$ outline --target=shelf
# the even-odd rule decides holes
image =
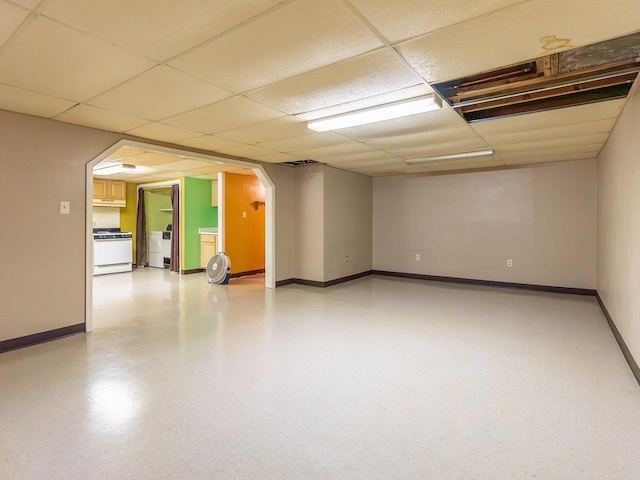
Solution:
[[[171,208],[165,208],[161,209],[158,209],[162,212],[171,212],[174,210]]]

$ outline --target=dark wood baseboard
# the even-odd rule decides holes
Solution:
[[[181,270],[181,274],[184,275],[199,273],[203,272],[206,270],[202,268],[199,268],[195,269]]]
[[[588,289],[528,284],[516,283],[497,281],[483,280],[441,276],[395,272],[374,270],[372,273],[375,275],[433,281],[470,285],[484,286],[525,290],[577,295],[592,296],[596,296],[596,290]]]
[[[639,384],[640,384],[640,367],[629,350],[625,342],[607,309],[600,295],[596,292],[596,298],[605,317],[619,345],[626,360]]]
[[[360,273],[332,280],[325,282],[302,279],[297,278],[293,278],[282,280],[276,282],[276,288],[279,287],[292,284],[297,284],[321,288],[325,288],[361,278],[371,275],[373,271],[366,271]]]
[[[8,340],[0,341],[0,353],[46,342],[73,335],[84,332],[85,330],[85,324],[81,323],[48,331],[25,336]]]
[[[254,270],[242,272],[232,273],[230,274],[230,278],[235,278],[252,275],[263,274],[265,273],[265,269],[257,269],[259,270]]]

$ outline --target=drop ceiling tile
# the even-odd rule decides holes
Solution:
[[[335,145],[326,146],[310,149],[301,150],[291,152],[295,155],[300,156],[303,158],[321,158],[332,157],[357,153],[369,153],[376,152],[379,150],[364,144],[356,142],[349,142]]]
[[[312,111],[387,93],[421,83],[420,79],[388,49],[383,49],[353,58],[287,79],[250,93],[249,97],[290,114],[296,114]]]
[[[484,138],[492,146],[516,144],[523,142],[527,142],[576,136],[603,133],[610,133],[616,122],[616,118],[609,119],[543,128],[525,131],[505,133],[493,135],[485,135]]]
[[[464,139],[460,140],[407,147],[390,148],[386,150],[395,155],[408,159],[413,158],[461,153],[479,150],[487,149],[488,145],[481,139],[472,139]]]
[[[305,159],[297,156],[284,153],[277,153],[261,156],[256,156],[254,159],[262,162],[271,163],[294,162],[293,161],[303,160]]]
[[[373,168],[375,167],[386,168],[391,165],[394,166],[406,166],[405,160],[387,154],[387,157],[377,158],[372,158],[352,160],[336,162],[331,162],[335,165],[338,165],[342,168],[350,169],[365,168]]]
[[[523,142],[519,142],[514,144],[496,145],[494,151],[504,153],[531,150],[548,149],[558,147],[564,147],[578,145],[583,145],[604,144],[609,137],[609,133],[598,133],[598,134],[570,136],[559,138],[547,139],[543,138],[537,141]]]
[[[72,0],[52,0],[42,8],[45,14],[66,24],[160,61],[166,60],[222,32],[279,3],[282,0],[238,0],[222,2],[190,1],[126,0],[111,0],[103,2],[92,2]]]
[[[166,119],[164,123],[205,133],[216,133],[262,122],[284,116],[283,113],[265,106],[241,96],[236,96],[207,106]]]
[[[470,127],[465,125],[456,127],[427,130],[420,132],[371,138],[364,142],[377,148],[387,149],[418,146],[457,140],[473,138],[478,138],[478,135]]]
[[[110,156],[109,159],[124,159],[125,163],[133,164],[135,165],[153,167],[182,160],[182,158],[176,156],[159,154],[151,152],[132,151],[140,153],[137,155],[128,155],[127,149],[120,149]]]
[[[0,82],[45,94],[76,101],[83,101],[119,84],[153,66],[153,61],[106,42],[84,34],[39,15],[10,44],[0,57]]]
[[[187,171],[192,169],[210,167],[212,164],[208,162],[190,159],[180,159],[180,160],[168,163],[164,163],[157,166],[157,168],[164,170],[183,171]]]
[[[296,151],[335,145],[342,143],[350,142],[350,139],[333,132],[323,132],[321,133],[315,132],[310,134],[291,138],[278,140],[269,142],[261,143],[262,147],[285,153]]]
[[[172,68],[160,65],[102,95],[91,100],[89,104],[151,120],[158,120],[206,105],[231,96],[231,93],[202,81],[189,76]]]
[[[517,165],[541,163],[583,160],[593,159],[597,158],[597,152],[593,153],[580,153],[556,155],[541,157],[537,157],[534,159],[510,159],[502,157],[505,162],[510,165]]]
[[[381,41],[339,0],[327,0],[320,2],[313,0],[300,0],[290,3],[248,24],[234,30],[170,62],[175,67],[233,91],[240,92],[257,88],[381,47]]]
[[[338,130],[340,134],[356,140],[365,141],[369,139],[388,136],[417,133],[449,127],[462,126],[467,126],[466,122],[452,109],[448,108],[438,110],[396,119],[373,123],[366,125],[351,127]]]
[[[258,156],[263,156],[278,153],[276,151],[268,149],[253,145],[245,145],[247,146],[235,147],[231,148],[221,151],[221,153],[234,156],[254,159]]]
[[[106,160],[127,158],[135,156],[139,156],[145,154],[146,152],[138,149],[125,147],[121,147],[115,152],[109,156]]]
[[[0,109],[44,117],[52,117],[76,105],[76,103],[71,101],[49,96],[26,90],[6,85],[0,84]]]
[[[0,1],[0,46],[2,46],[24,21],[30,13],[29,11],[6,1]]]
[[[538,0],[525,2],[433,32],[397,45],[398,50],[417,71],[429,82],[444,81],[535,58],[550,53],[542,47],[557,46],[553,51],[586,45],[636,31],[640,22],[640,10],[637,6],[637,0],[616,0],[612,2],[590,2],[587,7],[582,0]],[[556,37],[560,40],[550,44],[546,41],[547,37]]]
[[[243,143],[211,135],[205,135],[194,138],[177,142],[178,144],[199,149],[213,151],[219,151],[223,149],[228,148],[243,146]]]
[[[122,132],[136,128],[149,123],[148,120],[141,119],[125,114],[111,111],[84,104],[81,104],[56,116],[55,120],[96,128],[108,131],[118,132]]]
[[[520,2],[522,0],[432,0],[428,2],[421,0],[350,0],[352,5],[391,43],[410,38],[446,27]]]
[[[152,123],[128,131],[125,133],[135,136],[152,139],[169,143],[193,138],[200,135],[200,132],[191,131],[160,123]]]
[[[11,0],[13,3],[18,4],[22,6],[31,10],[35,9],[41,2],[42,4],[42,0]]]
[[[241,142],[248,144],[258,143],[305,135],[311,131],[307,128],[307,122],[298,119],[290,116],[286,116],[241,128],[220,132],[218,136]]]
[[[595,157],[600,151],[604,145],[604,143],[599,144],[591,144],[577,145],[549,148],[541,148],[534,150],[504,151],[499,146],[495,151],[496,155],[508,162],[512,162],[516,160],[533,160],[539,158],[563,155],[582,154],[589,154]]]
[[[213,174],[219,172],[230,171],[235,170],[239,167],[235,166],[215,164],[211,164],[210,166],[192,169],[189,169],[190,175],[206,175]]]
[[[365,152],[361,152],[347,153],[339,155],[335,155],[324,157],[320,160],[324,163],[327,163],[345,165],[351,162],[362,161],[371,161],[381,159],[389,160],[391,158],[397,158],[384,151],[374,149],[373,151]]]
[[[487,136],[513,132],[519,132],[580,123],[608,119],[617,119],[625,105],[625,99],[607,101],[534,113],[477,122],[471,124],[472,128],[482,136]]]

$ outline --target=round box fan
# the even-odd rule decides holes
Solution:
[[[211,284],[227,285],[230,277],[231,261],[223,252],[212,256],[209,261],[206,268],[206,274],[208,278],[208,282]]]

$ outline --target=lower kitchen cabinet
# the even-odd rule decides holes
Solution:
[[[212,256],[218,253],[217,244],[217,240],[218,236],[215,234],[201,234],[200,236],[201,244],[201,268],[206,268],[209,261]]]

